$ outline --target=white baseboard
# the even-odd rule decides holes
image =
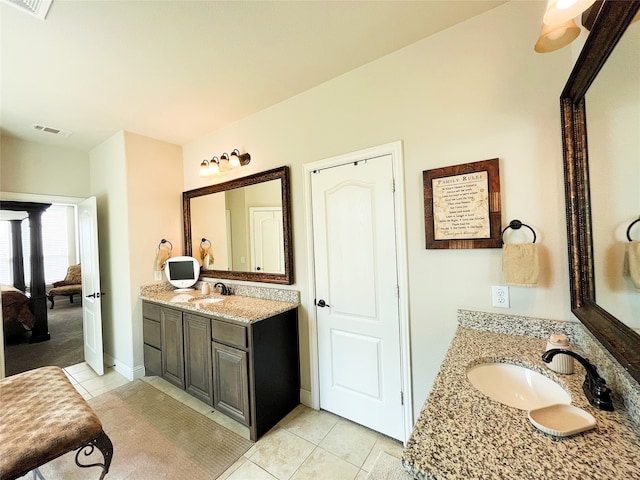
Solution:
[[[310,390],[300,389],[300,403],[308,407],[312,407],[312,401],[311,392]]]
[[[138,366],[132,367],[124,363],[117,360],[110,355],[105,353],[104,356],[104,362],[105,366],[113,368],[117,372],[124,376],[126,378],[131,381],[140,378],[144,376],[145,372],[144,366],[140,365]]]

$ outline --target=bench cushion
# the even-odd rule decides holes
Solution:
[[[71,384],[61,368],[57,367],[43,367],[0,380],[0,444],[2,451],[0,458],[0,478],[11,478],[20,473],[29,471],[63,454],[80,448],[99,435],[103,430],[99,419],[84,399]]]
[[[76,285],[68,285],[57,287],[52,288],[48,293],[49,296],[59,295],[63,295],[78,294],[82,292],[82,287],[80,283]]]

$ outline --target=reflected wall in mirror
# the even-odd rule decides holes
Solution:
[[[633,105],[632,98],[637,98],[639,85],[636,76],[628,91],[613,94],[619,87],[611,82],[618,68],[625,69],[624,75],[631,75],[632,65],[616,66],[617,57],[625,57],[627,48],[634,50],[637,76],[638,45],[625,45],[626,40],[637,41],[637,34],[631,31],[638,26],[631,23],[640,8],[639,0],[621,2],[606,0],[602,4],[596,3],[600,10],[588,38],[564,89],[561,96],[563,136],[570,285],[572,312],[631,375],[636,381],[640,382],[640,335],[631,328],[638,293],[629,289],[629,281],[622,277],[622,258],[620,250],[625,247],[618,231],[626,228],[640,208],[638,200],[638,176],[640,152],[637,148],[637,105]],[[623,135],[628,126],[620,124],[633,116],[632,109],[636,109],[636,131]],[[587,110],[591,108],[591,101],[599,111],[589,116],[587,137]],[[609,204],[601,205],[604,196]],[[617,301],[627,305],[614,306]],[[627,28],[631,34],[625,39]]]
[[[228,279],[285,284],[293,284],[293,263],[290,200],[289,167],[275,169],[223,183],[184,192],[183,199],[185,251],[202,262],[201,276]],[[207,258],[201,253],[210,253]]]
[[[640,217],[640,21],[629,26],[586,93],[586,106],[592,214],[594,271],[597,304],[636,331],[640,333],[640,294],[630,276],[624,273],[625,252],[629,244],[626,231],[632,223]],[[631,238],[640,241],[640,223],[629,232]]]

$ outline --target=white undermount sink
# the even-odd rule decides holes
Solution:
[[[554,404],[571,404],[571,397],[561,386],[551,379],[526,367],[505,363],[484,363],[470,367],[467,371],[467,377],[473,386],[488,397],[503,404],[524,410],[531,410]]]
[[[224,300],[224,298],[216,297],[203,297],[197,298],[191,298],[188,303],[203,303],[205,304],[216,303]]]

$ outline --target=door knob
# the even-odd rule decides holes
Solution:
[[[87,295],[86,294],[86,298],[99,298],[102,296],[106,295],[106,293],[104,292],[94,292],[94,293]]]
[[[326,303],[323,299],[321,299],[316,302],[316,305],[321,308],[328,307],[330,307],[330,305]]]

